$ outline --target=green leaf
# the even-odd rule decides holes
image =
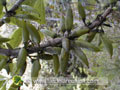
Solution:
[[[24,73],[26,69],[27,65],[26,61],[25,63],[21,69],[20,70],[19,76],[20,75],[21,77]]]
[[[1,14],[3,9],[2,0],[0,0],[0,14]]]
[[[2,43],[7,42],[11,40],[10,38],[5,38],[1,36],[0,37],[0,43]]]
[[[84,22],[86,18],[86,14],[84,8],[81,3],[82,2],[78,1],[78,10],[79,14],[81,17]]]
[[[58,55],[54,54],[53,56],[53,60],[54,70],[55,74],[58,74],[59,68],[59,59]]]
[[[80,40],[76,40],[75,43],[76,45],[82,48],[85,48],[89,50],[97,52],[101,50],[100,49],[94,45],[86,41],[79,39]]]
[[[31,76],[32,80],[36,80],[39,74],[40,68],[41,70],[41,64],[40,66],[39,60],[35,60],[33,63],[31,71]]]
[[[17,60],[17,67],[15,71],[16,74],[18,70],[19,72],[19,68],[20,70],[24,65],[26,61],[27,56],[27,52],[25,48],[21,48],[18,55]]]
[[[67,69],[68,65],[69,57],[69,52],[66,52],[62,47],[60,58],[60,69],[62,73],[65,73]]]
[[[108,39],[106,35],[101,35],[101,39],[104,45],[104,46],[108,52],[111,58],[112,58],[113,53],[113,49],[112,42]]]
[[[66,30],[71,31],[73,27],[73,14],[71,6],[69,4],[69,7],[67,8],[65,21],[65,26]]]
[[[8,90],[18,90],[18,87],[20,86],[13,84],[15,83],[12,83],[9,88]]]
[[[6,59],[2,59],[0,62],[0,71],[3,67],[4,69],[4,67],[7,63],[7,60]]]
[[[63,38],[62,41],[62,49],[63,47],[65,51],[68,52],[69,52],[70,48],[70,42],[68,38]]]
[[[94,38],[96,34],[96,32],[89,32],[86,38],[86,41],[91,42]]]
[[[34,5],[34,7],[37,11],[39,14],[39,16],[37,17],[39,17],[41,21],[40,20],[40,24],[45,24],[46,22],[45,17],[45,13],[44,0],[37,0]]]
[[[37,10],[32,7],[28,5],[21,5],[22,10],[27,12],[35,14],[39,14],[39,12],[35,11]]]
[[[47,60],[52,60],[53,58],[53,56],[49,54],[40,54],[39,57],[40,59]]]
[[[54,38],[58,35],[54,32],[55,31],[44,29],[39,30],[46,36],[48,36]]]
[[[61,48],[59,47],[48,47],[44,49],[45,51],[46,52],[52,54],[58,54],[58,56],[61,52]]]
[[[70,36],[71,38],[74,37],[78,37],[83,35],[87,33],[88,33],[89,29],[90,28],[84,27],[81,28],[80,27],[76,28],[76,29],[72,31]]]
[[[19,29],[15,30],[12,35],[11,38],[11,39],[8,43],[13,47],[11,48],[15,48],[19,46],[22,40],[22,31],[20,27]]]
[[[75,55],[88,67],[89,67],[89,63],[87,58],[83,51],[78,47],[75,45],[74,44],[73,50],[72,50]]]
[[[26,23],[24,23],[22,33],[22,39],[23,43],[27,42],[29,39],[29,33],[26,26]]]
[[[28,23],[26,23],[27,30],[28,30],[31,36],[32,40],[36,43],[40,43],[41,39],[40,35],[38,31],[37,29],[36,31],[36,29],[32,24]]]
[[[19,19],[25,19],[37,21],[35,20],[41,20],[37,17],[29,14],[18,14],[14,16]]]
[[[0,89],[1,90],[6,90],[6,84],[4,84]]]

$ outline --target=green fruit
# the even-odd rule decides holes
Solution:
[[[35,60],[33,63],[31,71],[31,76],[32,80],[36,80],[38,76],[39,72],[41,68],[41,66],[39,62],[39,60]]]
[[[73,27],[73,13],[70,5],[67,10],[65,21],[65,27],[67,31],[71,31],[71,30]]]

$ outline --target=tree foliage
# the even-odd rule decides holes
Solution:
[[[73,76],[77,76],[81,78],[86,78],[89,76],[98,76],[94,75],[88,73],[89,69],[95,68],[97,64],[91,66],[91,63],[95,62],[88,59],[89,54],[85,54],[91,51],[95,53],[101,52],[104,46],[106,51],[109,55],[109,59],[113,59],[114,51],[113,42],[107,35],[105,29],[113,27],[109,24],[113,23],[112,21],[109,23],[111,19],[110,15],[114,12],[119,12],[119,0],[108,0],[103,2],[100,0],[47,0],[18,0],[10,7],[11,0],[0,0],[0,18],[1,16],[0,22],[0,26],[5,25],[3,24],[15,25],[17,28],[10,37],[6,38],[7,37],[0,36],[0,70],[5,69],[9,75],[13,78],[13,82],[8,90],[15,90],[20,89],[24,82],[21,78],[26,70],[27,63],[28,61],[32,63],[31,73],[31,77],[33,86],[35,81],[39,75],[40,70],[42,69],[41,65],[42,65],[41,61],[48,61],[46,62],[52,61],[53,65],[54,72],[52,72],[54,76],[66,76],[70,75],[74,72]],[[4,76],[0,76],[5,80],[0,81],[0,86],[2,90],[6,90],[6,81],[9,81],[9,79],[4,79]],[[101,88],[101,87],[94,85],[92,87],[80,84],[81,89]],[[102,67],[98,73],[104,72]]]

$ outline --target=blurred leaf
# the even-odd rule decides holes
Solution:
[[[112,58],[113,53],[113,49],[112,42],[108,39],[106,35],[101,35],[102,43],[103,41],[104,46],[108,52],[111,58]]]
[[[7,64],[7,60],[6,59],[2,59],[0,62],[0,69],[1,71],[3,67]]]
[[[18,55],[17,60],[17,67],[15,73],[25,65],[26,60],[27,56],[27,52],[25,48],[21,48]]]
[[[81,3],[82,2],[78,1],[78,10],[79,14],[84,22],[85,22],[86,16],[86,14],[84,8]]]
[[[65,38],[63,38],[62,41],[62,49],[63,47],[65,51],[68,52],[69,52],[70,48],[70,43],[69,39]]]
[[[54,70],[55,74],[58,74],[59,70],[59,59],[58,55],[54,54],[53,56],[53,60]]]
[[[86,38],[86,41],[91,42],[94,38],[96,34],[96,32],[89,32]]]
[[[2,0],[0,0],[0,14],[1,14],[3,9]]]
[[[20,27],[19,29],[15,30],[12,35],[11,38],[11,39],[8,43],[13,47],[11,48],[15,48],[19,46],[22,40],[22,31]]]
[[[61,52],[61,48],[59,47],[47,47],[46,49],[45,47],[45,52],[47,52],[51,54],[60,54]]]
[[[45,13],[44,0],[37,0],[34,5],[34,7],[37,11],[39,14],[39,16],[37,17],[39,17],[41,21],[40,20],[40,24],[45,24],[46,22],[45,17]]]
[[[83,51],[78,47],[75,45],[74,44],[73,50],[72,50],[75,55],[88,67],[89,67],[89,63],[87,58]]]
[[[33,41],[36,43],[40,43],[41,39],[40,35],[38,31],[32,24],[28,23],[26,23],[27,27],[27,29],[29,32]]]
[[[39,30],[44,34],[46,35],[44,36],[48,36],[54,38],[58,35],[53,31],[44,29]]]
[[[36,80],[38,76],[39,72],[41,68],[41,66],[39,62],[39,60],[35,60],[33,63],[31,71],[31,76],[32,80]]]
[[[94,45],[86,41],[79,39],[80,40],[76,40],[75,43],[78,47],[86,48],[86,49],[97,52],[101,50],[100,49]]]
[[[0,37],[0,43],[2,43],[7,42],[11,40],[10,38],[5,38],[1,36]]]
[[[37,19],[37,21],[40,20],[40,19],[32,15],[28,14],[18,14],[14,16],[19,19],[27,19],[36,21]]]
[[[21,77],[24,73],[26,69],[27,65],[26,61],[25,63],[20,70],[19,76],[20,75]]]
[[[21,5],[22,10],[30,13],[39,14],[39,12],[38,12],[32,7],[28,5]]]
[[[49,54],[40,54],[39,57],[40,59],[47,60],[52,60],[53,58],[53,56]]]
[[[60,58],[60,69],[62,73],[65,73],[67,69],[68,65],[69,57],[69,52],[66,52],[62,47]]]

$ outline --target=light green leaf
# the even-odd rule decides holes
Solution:
[[[101,35],[101,39],[104,45],[104,46],[108,52],[111,58],[112,58],[113,53],[113,49],[112,42],[108,39],[106,35]]]
[[[35,20],[41,20],[37,17],[29,14],[18,14],[14,16],[19,19],[24,19],[33,20],[37,21]]]
[[[37,11],[39,14],[39,16],[37,17],[39,17],[41,21],[40,20],[40,24],[45,24],[46,22],[45,17],[45,13],[44,0],[37,0],[34,5],[34,7]]]
[[[54,38],[58,35],[53,31],[45,29],[42,29],[40,30],[44,35]]]
[[[80,40],[76,40],[75,43],[76,45],[82,48],[85,48],[89,50],[97,52],[101,50],[100,49],[94,45],[86,41],[79,39]]]
[[[32,24],[28,23],[26,23],[27,30],[28,30],[31,36],[32,40],[36,43],[40,43],[41,39],[40,35],[38,31]]]
[[[78,1],[78,10],[80,17],[81,15],[82,20],[84,20],[85,22],[86,16],[85,11],[83,6],[82,5],[80,1]]]
[[[54,54],[53,56],[53,60],[54,70],[55,74],[58,74],[60,64],[59,66],[59,59],[58,55]]]
[[[11,48],[15,48],[19,46],[22,40],[22,31],[20,27],[19,29],[15,30],[12,35],[11,37],[11,41],[10,39],[9,44],[13,47]]]
[[[75,55],[88,67],[89,67],[89,63],[87,58],[83,51],[78,47],[74,45],[73,50],[72,50]]]

